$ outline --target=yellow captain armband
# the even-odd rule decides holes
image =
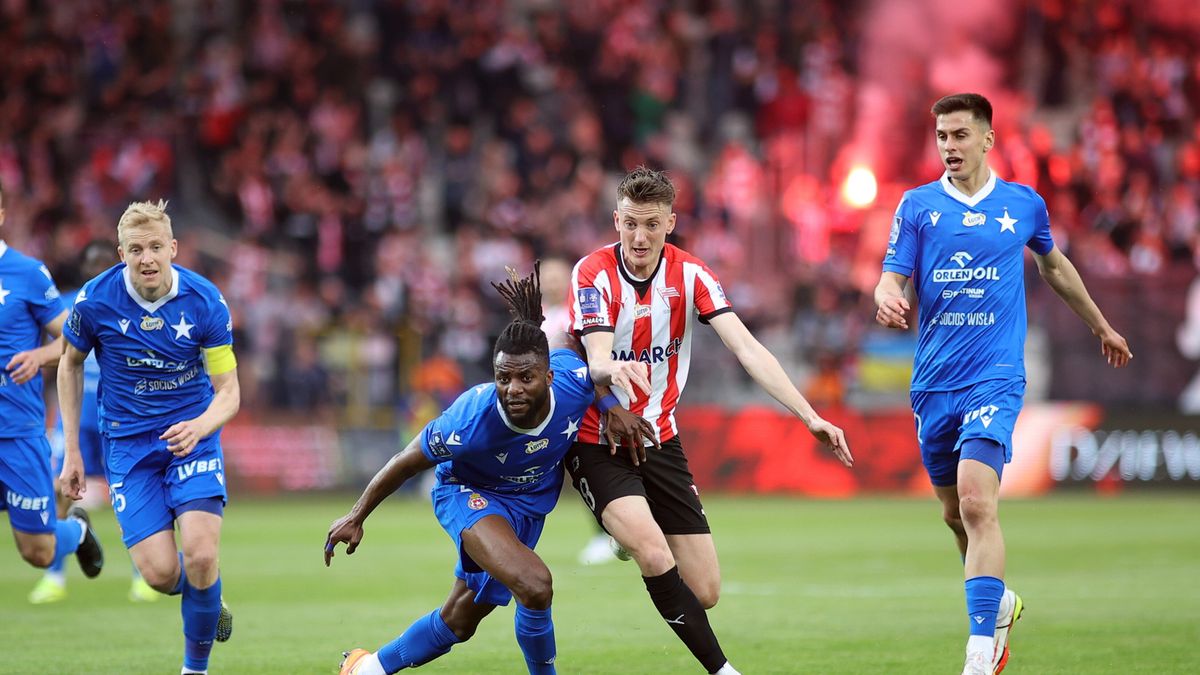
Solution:
[[[236,358],[233,351],[232,345],[223,345],[216,347],[203,349],[206,365],[206,369],[209,375],[220,375],[231,371],[236,368],[237,364]]]

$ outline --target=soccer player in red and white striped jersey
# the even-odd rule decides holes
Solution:
[[[655,607],[709,673],[737,673],[725,658],[704,612],[716,604],[720,587],[719,563],[709,526],[679,439],[674,413],[688,375],[694,321],[709,323],[755,381],[802,421],[819,441],[829,446],[847,467],[853,461],[842,430],[820,417],[797,390],[774,356],[756,340],[735,314],[715,275],[702,261],[665,241],[676,225],[674,186],[664,173],[640,167],[625,176],[618,187],[614,223],[620,240],[579,260],[572,273],[570,327],[582,339],[594,379],[610,379],[619,391],[604,397],[587,415],[566,461],[575,486],[599,522],[636,561]],[[603,419],[610,408],[622,404],[654,425],[661,445],[638,464],[618,455],[607,445]],[[630,362],[648,366],[650,387],[647,392],[641,377],[631,382],[624,375]]]

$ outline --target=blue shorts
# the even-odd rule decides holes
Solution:
[[[81,424],[79,435],[79,443],[86,476],[105,476],[103,441],[98,427],[89,425],[85,422]],[[51,451],[51,468],[52,476],[56,476],[61,473],[65,451],[63,434],[61,428],[56,428],[49,433],[49,443]]]
[[[208,498],[219,498],[223,504],[227,497],[223,464],[223,456],[218,433],[200,441],[189,455],[180,459],[168,451],[166,442],[158,438],[165,428],[128,437],[104,437],[107,463],[106,472],[113,508],[122,531],[124,544],[128,548],[158,532],[172,529],[177,515],[177,508],[190,501]]]
[[[439,481],[431,492],[435,514],[441,525],[454,542],[459,554],[459,559],[455,569],[455,576],[463,581],[476,594],[475,603],[507,606],[513,596],[510,590],[479,567],[462,548],[462,532],[468,529],[485,516],[499,515],[511,525],[518,539],[530,549],[535,547],[541,535],[545,521],[544,517],[529,516],[508,507],[504,502],[504,496],[458,484],[443,484]]]
[[[957,469],[962,444],[969,439],[991,439],[1003,448],[1004,458],[972,457],[992,466],[1000,476],[1004,463],[1011,461],[1013,429],[1023,404],[1025,381],[1021,380],[987,380],[953,391],[913,391],[911,397],[923,462],[933,486],[944,487],[957,485]]]
[[[8,509],[11,528],[24,533],[41,534],[55,531],[56,508],[53,477],[50,467],[50,448],[44,435],[25,438],[0,438],[0,494],[3,498],[0,510]]]

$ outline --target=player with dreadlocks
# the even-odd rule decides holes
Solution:
[[[552,585],[550,570],[534,551],[546,518],[557,502],[563,479],[562,459],[573,441],[581,420],[594,398],[594,384],[577,346],[569,336],[556,337],[553,351],[540,327],[543,319],[538,264],[531,275],[520,279],[511,268],[504,284],[494,285],[514,316],[496,340],[493,358],[494,382],[474,386],[464,393],[376,474],[349,513],[331,524],[325,547],[325,562],[328,567],[338,543],[345,543],[351,555],[364,537],[363,524],[373,509],[406,481],[424,469],[437,466],[432,498],[436,516],[457,547],[456,580],[444,605],[415,621],[403,634],[373,653],[359,648],[345,654],[340,675],[379,675],[421,665],[448,652],[453,645],[470,638],[485,615],[516,597],[515,633],[530,673],[555,673],[556,650],[551,615]],[[650,426],[630,421],[631,444],[641,448],[644,438],[654,438]],[[631,366],[626,376],[645,375]]]

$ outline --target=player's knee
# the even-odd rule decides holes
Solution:
[[[975,494],[968,494],[960,497],[959,504],[960,515],[964,526],[977,526],[996,519],[996,505],[994,501]]]
[[[515,589],[514,594],[521,605],[534,610],[545,610],[551,606],[553,596],[552,577],[548,568],[544,568],[527,571],[518,584],[519,590]]]
[[[477,612],[473,611],[473,601],[470,596],[464,599],[459,599],[445,606],[441,613],[442,619],[460,642],[469,640],[475,633],[482,618]]]
[[[162,593],[171,593],[178,583],[180,571],[177,564],[166,564],[144,563],[138,566],[142,578],[149,586]]]
[[[947,509],[943,511],[943,519],[949,528],[956,533],[960,533],[964,532],[963,520],[960,512],[957,507],[954,509]]]
[[[665,541],[660,544],[643,545],[640,541],[624,546],[638,564],[643,576],[658,576],[665,573],[675,566],[676,561]]]
[[[54,548],[53,544],[47,545],[43,542],[39,541],[26,541],[19,544],[19,552],[23,560],[35,567],[42,568],[47,568],[54,562]]]
[[[698,584],[698,587],[692,589],[701,605],[707,610],[715,607],[719,600],[720,594],[720,586],[718,581],[714,583],[706,583]]]
[[[189,579],[197,580],[214,578],[218,563],[218,556],[214,549],[201,549],[184,552],[184,563]]]

